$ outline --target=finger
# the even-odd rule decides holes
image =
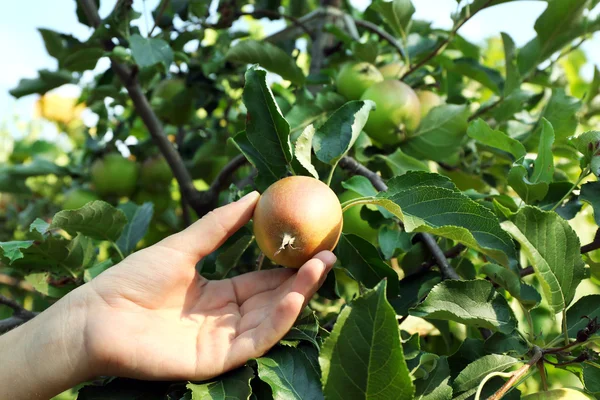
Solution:
[[[239,305],[244,304],[248,299],[261,293],[270,291],[276,289],[297,272],[296,270],[290,269],[279,268],[270,270],[257,271],[239,275],[231,279],[236,295],[237,300]]]
[[[294,292],[290,292],[282,298],[267,317],[255,328],[245,332],[236,338],[231,347],[228,361],[232,367],[242,365],[250,359],[259,357],[265,353],[282,338],[291,328],[295,322],[303,307],[304,297],[298,293]]]
[[[208,255],[222,245],[225,240],[249,221],[252,216],[256,203],[260,195],[258,192],[254,191],[235,202],[211,211],[202,218],[184,230],[178,233],[168,237],[161,241],[161,245],[167,246],[182,252],[188,253],[198,258]]]
[[[300,269],[292,285],[291,290],[300,294],[305,297],[305,303],[310,299],[323,283],[328,273],[336,262],[336,258],[334,254],[328,251],[324,251],[319,253],[312,259],[303,265]]]
[[[240,352],[235,356],[245,358],[244,363],[248,358],[257,357],[263,354],[280,340],[291,328],[308,300],[316,291],[326,275],[336,261],[336,257],[331,252],[325,251],[318,254],[302,266],[294,279],[290,290],[280,301],[275,303],[270,313],[258,323],[256,327],[241,334],[236,340],[236,346]]]

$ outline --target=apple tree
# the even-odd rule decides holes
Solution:
[[[586,55],[580,48],[600,27],[596,0],[549,0],[534,26],[536,36],[520,48],[506,32],[481,43],[470,43],[459,31],[474,15],[512,0],[460,0],[449,30],[433,28],[429,21],[415,19],[412,0],[373,0],[363,12],[340,0],[219,0],[161,0],[153,13],[152,29],[140,30],[132,0],[118,0],[109,15],[98,14],[99,0],[77,0],[77,18],[89,28],[89,38],[81,41],[67,32],[39,29],[48,54],[58,61],[56,70],[41,70],[35,79],[23,79],[10,93],[15,97],[38,96],[37,115],[58,129],[60,141],[42,140],[32,124],[18,140],[3,135],[0,161],[0,332],[5,332],[31,319],[73,289],[95,278],[130,254],[180,230],[215,208],[294,174],[324,181],[337,194],[344,212],[342,233],[335,249],[338,262],[289,333],[272,350],[240,368],[206,382],[147,382],[103,376],[56,398],[67,399],[251,399],[551,399],[588,399],[600,395],[600,230],[600,118],[600,72],[585,75]],[[223,279],[260,268],[281,268],[262,256],[249,224],[196,267],[208,279]],[[70,83],[81,86],[79,99],[63,99],[52,90]],[[282,28],[266,36],[266,25]]]

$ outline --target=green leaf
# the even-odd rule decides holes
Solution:
[[[547,119],[554,129],[554,134],[557,142],[563,141],[574,134],[578,125],[577,112],[582,108],[582,103],[579,99],[566,95],[565,90],[561,88],[554,89],[551,97],[542,114],[542,117]]]
[[[322,126],[317,129],[313,139],[313,145],[317,159],[325,163],[332,165],[336,165],[340,158],[344,156],[353,145],[358,137],[368,118],[370,111],[374,108],[375,103],[369,100],[364,101],[353,101],[349,102],[334,112],[331,116]]]
[[[244,131],[237,134],[232,140],[235,145],[254,167],[257,169],[258,173],[255,183],[256,186],[259,191],[263,191],[270,185],[283,177],[287,175],[287,167],[280,165],[274,165],[265,159],[262,155],[250,142],[245,131]]]
[[[53,89],[68,83],[74,83],[75,81],[70,71],[61,70],[54,72],[47,70],[41,70],[39,73],[39,78],[29,79],[21,79],[17,87],[9,91],[10,94],[17,99],[31,94],[44,94]]]
[[[353,54],[358,60],[363,61],[374,64],[376,61],[379,52],[378,45],[377,41],[372,40],[365,43],[360,42],[356,41],[352,41],[350,45]]]
[[[466,133],[469,111],[467,107],[462,105],[457,105],[445,104],[434,108],[425,116],[421,123],[417,132],[413,135],[402,145],[402,149],[409,155],[418,159],[438,161],[442,161],[450,155],[458,150]]]
[[[594,400],[594,396],[593,398],[581,390],[573,388],[560,388],[546,391],[542,391],[524,396],[520,399],[525,400],[538,400],[557,399],[580,400]]]
[[[18,241],[0,242],[0,248],[2,256],[8,259],[10,265],[16,260],[20,259],[24,257],[22,250],[30,248],[35,241],[31,240],[29,241]]]
[[[518,164],[514,164],[510,170],[508,176],[508,183],[527,204],[542,200],[547,195],[549,187],[548,183],[544,182],[540,182],[534,183],[529,180],[528,172],[524,165]]]
[[[406,277],[400,281],[400,290],[401,296],[395,299],[391,299],[390,302],[397,314],[400,315],[405,316],[409,314],[409,309],[417,305],[430,291],[434,286],[441,282],[441,277],[439,272],[429,271],[424,274],[413,274]]]
[[[68,284],[58,287],[51,285],[49,282],[52,277],[51,273],[45,272],[29,274],[25,277],[25,281],[34,287],[36,291],[44,295],[55,299],[60,298],[64,296],[77,287],[77,284]]]
[[[592,82],[590,84],[589,89],[586,95],[586,104],[589,106],[595,98],[600,92],[600,71],[596,65],[594,68],[594,74]]]
[[[228,50],[225,57],[228,61],[246,64],[258,64],[267,70],[275,73],[297,85],[302,85],[306,79],[302,71],[298,66],[293,58],[280,48],[266,41],[247,40],[243,40]]]
[[[399,230],[397,226],[392,227],[384,226],[379,230],[378,237],[378,242],[382,253],[385,259],[390,259],[396,255],[398,249],[407,252],[412,246],[411,242],[413,235],[409,233]]]
[[[500,131],[491,129],[487,123],[480,118],[470,123],[467,130],[467,135],[482,144],[491,147],[496,148],[511,154],[516,160],[523,158],[526,154],[526,149],[520,142],[512,138]]]
[[[258,366],[258,375],[261,380],[265,382],[271,387],[273,395],[273,399],[280,400],[294,399],[298,400],[309,399],[322,399],[323,395],[319,380],[319,376],[318,365],[311,363],[305,352],[295,348],[289,347],[276,347],[264,356],[256,359]]]
[[[63,54],[65,50],[65,44],[63,39],[60,33],[52,30],[40,28],[38,30],[42,36],[46,50],[50,56],[55,58],[60,59]]]
[[[600,169],[594,167],[600,159],[600,131],[589,131],[580,135],[573,140],[573,144],[577,149],[580,152],[584,155],[584,157],[580,164],[582,168],[586,168],[588,166],[592,167],[592,171],[596,176],[600,176]]]
[[[453,61],[453,65],[450,66],[451,70],[460,74],[468,77],[480,83],[484,86],[491,90],[496,94],[500,95],[503,91],[504,84],[504,80],[498,71],[494,69],[486,67],[478,63],[477,60],[468,58],[460,58]]]
[[[554,130],[551,124],[544,118],[541,119],[541,134],[537,157],[534,163],[534,169],[530,180],[534,183],[542,182],[549,183],[553,182],[554,168],[554,164],[552,150],[552,146],[554,142]]]
[[[65,210],[61,211],[55,215],[49,229],[62,229],[69,233],[72,237],[77,233],[80,233],[95,239],[115,242],[120,236],[123,229],[127,223],[127,218],[124,212],[115,208],[106,202],[98,200],[87,203],[84,207],[74,210]]]
[[[292,128],[291,134],[292,140],[297,139],[297,135],[307,126],[317,122],[325,118],[328,113],[336,110],[345,104],[346,100],[342,95],[332,92],[322,92],[317,94],[315,101],[301,103],[297,103],[286,113],[285,118],[289,123]]]
[[[512,332],[516,326],[516,319],[505,298],[494,290],[493,286],[489,281],[481,280],[460,281],[446,280],[435,286],[430,292],[423,303],[410,310],[410,314],[419,317],[454,321],[470,326],[485,328],[506,333]]]
[[[431,174],[420,172],[410,172],[405,175],[393,178],[388,183],[389,187],[387,192],[381,192],[373,202],[384,207],[403,221],[407,232],[425,232],[455,240],[492,257],[504,265],[508,265],[510,259],[514,258],[515,252],[513,243],[509,235],[502,230],[496,216],[488,209],[459,192],[449,179],[436,174]]]
[[[292,148],[290,138],[290,129],[289,125],[282,115],[270,89],[266,82],[266,71],[252,67],[246,71],[245,76],[246,80],[243,93],[243,101],[248,111],[246,125],[246,134],[249,141],[268,164],[275,166],[288,166],[292,159]]]
[[[594,214],[596,225],[600,226],[600,182],[596,181],[597,182],[589,182],[583,185],[582,185],[580,194],[579,199],[588,203],[592,206]]]
[[[374,187],[372,183],[365,177],[360,175],[356,175],[341,183],[344,189],[350,190],[359,194],[364,197],[377,195],[377,191]]]
[[[379,284],[381,280],[387,279],[389,283],[388,290],[388,295],[392,298],[398,296],[398,275],[391,267],[382,260],[376,248],[368,241],[358,236],[342,234],[335,251],[340,263],[350,274],[353,278],[364,285],[369,288],[373,288]]]
[[[381,282],[375,289],[368,290],[342,310],[329,337],[325,341],[322,347],[319,360],[322,372],[323,393],[327,399],[391,399],[407,400],[413,398],[414,389],[404,357],[394,311],[385,298],[385,282]]]
[[[504,354],[508,353],[517,357],[525,355],[529,350],[529,345],[517,331],[514,331],[509,334],[498,332],[496,332],[485,341],[484,346],[486,353]]]
[[[593,393],[600,393],[600,364],[594,363],[588,361],[582,365],[583,369],[582,374],[584,386],[587,391]]]
[[[215,380],[211,382],[198,384],[188,383],[186,387],[192,392],[191,400],[216,400],[239,399],[248,399],[251,393],[250,381],[254,378],[254,371],[249,366],[244,366],[220,376]]]
[[[97,47],[91,48],[84,48],[71,52],[62,59],[61,64],[61,68],[75,72],[83,72],[87,70],[93,70],[96,66],[98,61],[104,54],[104,49]]]
[[[510,120],[516,113],[521,112],[526,104],[534,98],[536,94],[532,92],[519,89],[515,89],[510,95],[506,96],[502,102],[496,107],[494,108],[493,113],[494,118],[499,122]]]
[[[515,43],[511,37],[506,33],[502,32],[501,34],[502,38],[505,56],[506,74],[505,84],[503,93],[503,97],[507,97],[520,87],[521,82],[521,78],[516,61]]]
[[[411,1],[412,0],[395,0],[389,1],[379,0],[375,0],[371,6],[376,11],[380,14],[381,17],[395,33],[397,37],[404,37],[408,36],[409,24],[414,13],[415,9]]]
[[[127,202],[118,206],[119,209],[124,212],[128,222],[125,226],[120,236],[116,242],[117,245],[126,256],[135,250],[137,244],[146,234],[153,216],[153,203],[144,203],[143,205],[139,206],[132,202]]]
[[[567,222],[555,213],[543,211],[535,207],[527,206],[519,211],[511,220],[502,223],[503,228],[511,234],[521,245],[521,249],[531,263],[542,286],[545,297],[554,313],[559,313],[567,307],[574,297],[576,288],[584,277],[584,263],[581,257],[579,238]]]
[[[226,278],[230,271],[236,267],[243,254],[254,241],[254,237],[251,235],[244,235],[224,251],[220,253],[216,260],[215,271],[205,277],[215,280],[220,280]]]
[[[168,43],[161,39],[155,38],[144,38],[138,34],[134,34],[129,38],[132,57],[141,68],[152,66],[161,63],[167,72],[174,59],[174,53]]]
[[[318,173],[316,169],[313,165],[311,160],[312,148],[312,143],[315,132],[315,127],[311,124],[304,129],[302,133],[298,138],[295,145],[295,156],[298,161],[314,178],[319,179]]]
[[[513,272],[509,269],[495,264],[485,264],[480,270],[481,273],[487,276],[494,282],[506,289],[513,296],[518,298],[520,294],[521,288],[521,282],[519,277]]]
[[[113,261],[110,259],[108,259],[101,262],[100,262],[89,268],[84,271],[84,280],[86,283],[90,281],[103,272],[113,266]]]
[[[393,176],[402,175],[409,171],[422,171],[429,172],[428,166],[423,162],[406,154],[398,147],[393,154],[387,155],[376,154],[374,158],[382,160],[387,165],[391,171]]]
[[[450,384],[450,370],[448,364],[447,357],[443,356],[438,359],[435,370],[431,371],[427,378],[417,380],[415,383],[416,388],[415,395],[415,400],[448,400],[452,399],[453,390]]]
[[[317,348],[319,348],[319,345],[317,341],[317,336],[319,332],[319,325],[314,311],[308,307],[305,307],[298,319],[296,321],[294,325],[282,340],[283,342],[290,341],[305,341],[309,342]]]
[[[596,318],[600,319],[600,309],[597,304],[600,304],[600,294],[593,294],[591,295],[583,296],[575,302],[572,306],[568,308],[566,315],[567,319],[567,329],[570,337],[575,338],[578,331],[584,328],[588,325],[589,321],[586,317],[592,319]]]
[[[504,371],[509,368],[520,362],[518,359],[505,355],[491,354],[493,355],[487,355],[469,364],[466,368],[461,371],[453,383],[453,387],[456,393],[463,392],[478,386],[481,381],[490,373]]]
[[[47,233],[49,228],[50,224],[43,220],[39,218],[36,218],[30,226],[29,232],[34,232],[35,235],[37,232],[37,239],[42,240],[44,235]]]

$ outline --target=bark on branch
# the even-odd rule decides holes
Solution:
[[[27,310],[15,301],[4,296],[0,295],[0,305],[4,305],[10,307],[14,311],[12,316],[6,319],[0,320],[0,334],[7,332],[35,317],[38,313]]]

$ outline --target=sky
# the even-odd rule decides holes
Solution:
[[[29,119],[33,113],[33,105],[37,97],[33,95],[16,100],[7,92],[16,86],[21,78],[35,78],[39,69],[56,69],[57,61],[47,55],[41,36],[36,29],[41,27],[71,34],[84,41],[91,33],[91,29],[78,22],[75,12],[75,0],[29,0],[25,1],[4,1],[0,11],[0,54],[4,55],[0,67],[0,124],[16,115]],[[496,6],[482,11],[465,24],[458,32],[474,43],[483,43],[488,37],[497,36],[502,32],[509,33],[518,45],[523,45],[535,36],[534,22],[546,7],[546,3],[541,1],[519,1]],[[434,27],[447,28],[452,27],[451,13],[456,11],[457,0],[412,0],[416,10],[414,18],[432,21]],[[149,14],[158,4],[160,0],[134,0],[134,8],[145,15],[136,21],[143,35],[147,32],[147,26],[152,26],[152,19]],[[591,49],[600,49],[600,35],[596,34],[592,40],[587,42],[583,47],[591,61],[586,67],[587,76],[592,74],[594,64],[600,66],[600,53]],[[106,16],[112,9],[117,0],[101,0],[100,16]],[[68,85],[58,90],[63,94],[76,96],[78,92],[77,88]],[[369,2],[365,0],[351,0],[352,5],[363,10]],[[267,34],[280,28],[283,22],[268,25],[265,30]]]

